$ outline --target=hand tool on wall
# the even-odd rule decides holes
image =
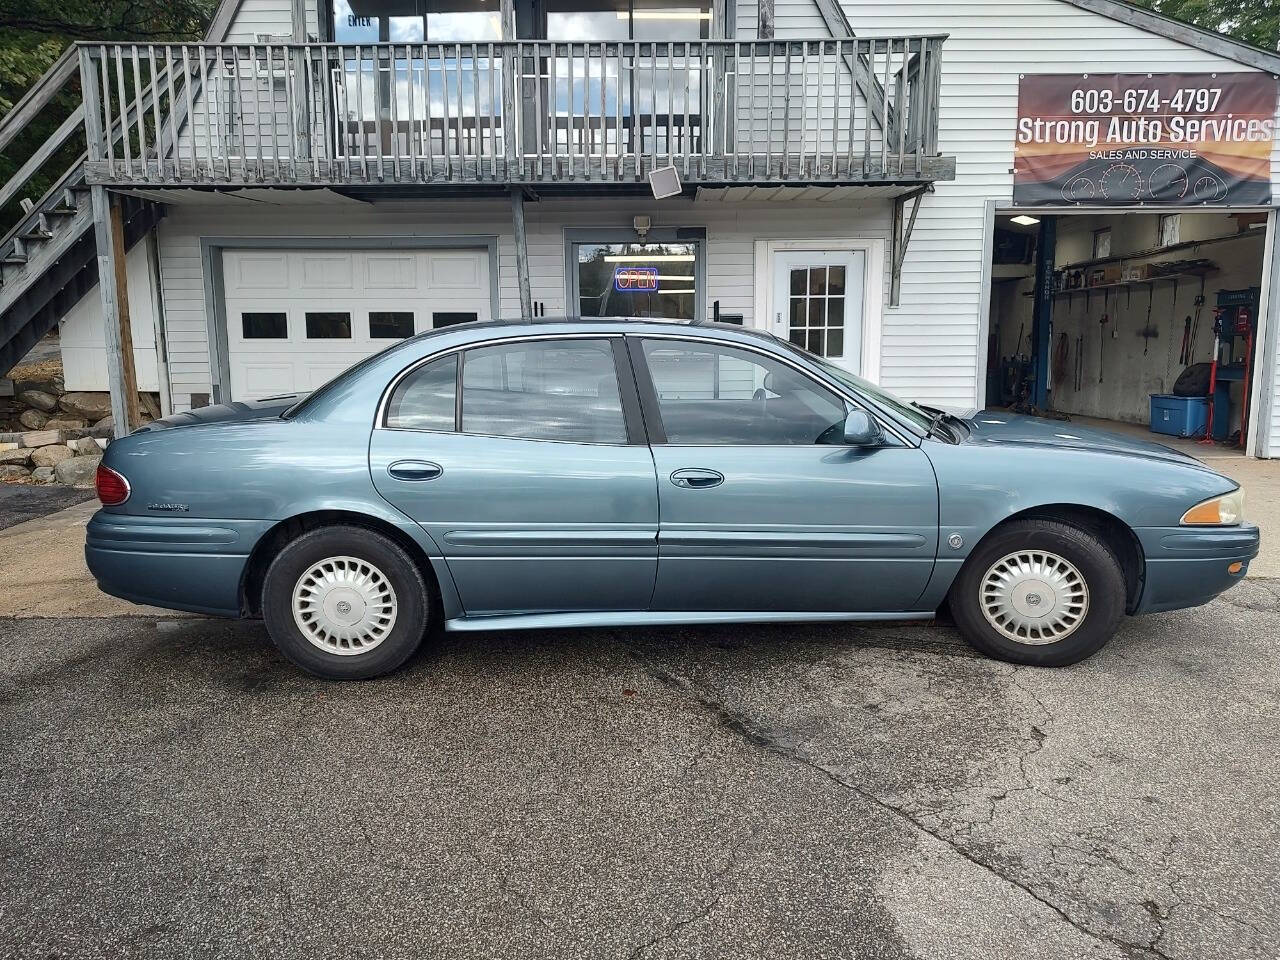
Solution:
[[[1189,355],[1190,337],[1192,325],[1192,319],[1191,315],[1187,315],[1184,320],[1184,327],[1179,356],[1179,365],[1184,366],[1189,365]]]
[[[1109,314],[1103,313],[1099,321],[1100,328],[1099,355],[1099,365],[1098,382],[1102,384],[1103,380],[1104,366],[1103,362],[1105,350],[1105,331],[1106,325],[1109,321]]]
[[[1083,362],[1083,333],[1077,336],[1075,364],[1074,388],[1078,393],[1082,388]]]
[[[1153,337],[1158,337],[1158,332],[1151,326],[1151,321],[1154,293],[1154,284],[1149,284],[1148,308],[1146,318],[1146,322],[1140,333],[1144,340],[1144,345],[1143,356],[1147,355],[1150,341]]]

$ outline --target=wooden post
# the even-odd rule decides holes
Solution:
[[[115,437],[125,436],[140,423],[139,404],[129,311],[122,215],[119,198],[111,198],[103,185],[93,185],[91,189],[98,267],[98,279],[105,335],[107,364]]]
[[[521,309],[522,317],[527,319],[533,316],[524,209],[524,191],[518,187],[511,190],[515,248]]]

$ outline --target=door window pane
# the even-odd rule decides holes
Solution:
[[[307,312],[305,315],[307,339],[351,339],[351,314],[346,312]]]
[[[411,337],[414,333],[414,314],[410,311],[372,311],[369,315],[370,338],[379,339],[401,339]]]
[[[627,439],[611,343],[602,339],[527,342],[467,350],[462,367],[462,428],[464,432],[506,437],[600,443],[625,443]]]
[[[788,299],[789,341],[820,356],[839,357],[843,356],[845,289],[845,266],[791,267]]]
[[[627,316],[694,320],[696,305],[697,243],[582,243],[576,245],[580,315],[608,317]]]
[[[502,39],[499,0],[333,0],[333,36],[336,42],[344,44],[366,44],[380,42],[406,43],[411,42],[497,41]]]
[[[448,431],[455,428],[455,406],[457,355],[454,354],[426,364],[405,377],[397,386],[388,403],[386,426],[391,428]]]
[[[681,343],[658,340],[644,340],[644,353],[657,395],[661,419],[668,443],[688,445],[778,445],[842,443],[846,409],[842,398],[787,365],[755,353],[723,345]]]
[[[287,325],[287,317],[285,313],[265,312],[243,312],[242,317],[242,333],[244,339],[287,339],[288,334]]]

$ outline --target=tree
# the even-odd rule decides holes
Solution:
[[[1137,4],[1163,15],[1223,34],[1268,50],[1276,50],[1280,37],[1280,0],[1189,0],[1133,0]]]
[[[203,37],[217,0],[15,0],[0,0],[0,115],[6,114],[72,42],[86,40],[200,41]],[[78,79],[74,81],[7,147],[0,159],[0,183],[7,182],[28,157],[41,145],[79,103]],[[42,195],[83,150],[83,138],[72,138],[61,152],[50,159],[23,192],[33,200]],[[17,198],[0,212],[0,235],[6,232],[21,215]]]

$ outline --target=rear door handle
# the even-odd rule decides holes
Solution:
[[[699,468],[683,468],[675,471],[670,475],[671,482],[677,486],[694,489],[700,489],[718,486],[723,482],[725,476],[714,470]]]
[[[408,481],[424,481],[436,479],[443,474],[443,467],[433,462],[413,460],[402,460],[394,462],[387,467],[387,471],[390,476],[396,479]]]

